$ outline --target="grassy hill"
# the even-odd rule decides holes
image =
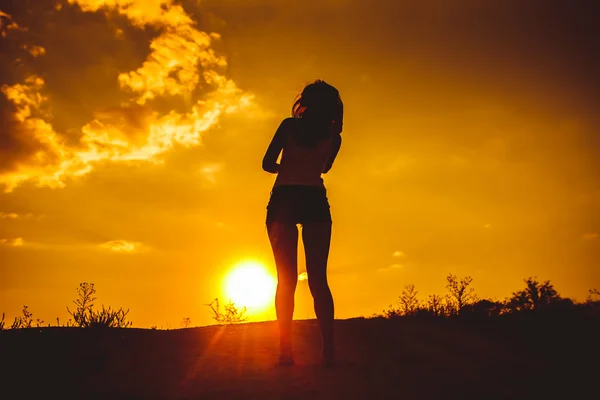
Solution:
[[[397,318],[393,319],[357,319],[336,321],[336,335],[338,346],[338,364],[330,369],[321,366],[319,360],[319,335],[316,320],[295,321],[295,353],[297,365],[290,367],[277,366],[277,328],[274,322],[194,328],[168,331],[133,329],[32,328],[0,332],[0,396],[7,399],[34,398],[121,399],[467,399],[595,398],[600,395],[596,382],[600,366],[600,322],[588,319],[552,320],[522,320],[497,318],[471,322],[440,319]]]

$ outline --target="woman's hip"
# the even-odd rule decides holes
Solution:
[[[267,207],[267,224],[272,221],[276,221],[285,223],[302,224],[306,222],[332,222],[329,202],[326,193],[325,187],[321,186],[295,185],[281,185],[273,187]]]

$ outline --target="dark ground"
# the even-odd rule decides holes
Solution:
[[[569,399],[600,399],[600,321],[580,318],[529,320],[490,319],[478,322],[398,318],[393,320],[375,319],[340,320],[335,323],[340,362],[333,368],[327,369],[320,365],[318,328],[315,321],[295,321],[295,352],[297,365],[290,367],[276,366],[277,356],[276,324],[272,322],[159,331],[134,329],[85,330],[74,328],[34,328],[0,332],[0,398],[5,399],[226,399]]]

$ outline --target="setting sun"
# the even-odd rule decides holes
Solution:
[[[245,261],[235,266],[225,279],[225,292],[228,300],[234,302],[236,306],[243,307],[247,307],[250,312],[255,311],[264,310],[273,304],[276,285],[276,279],[269,273],[264,265],[258,262],[250,261]]]

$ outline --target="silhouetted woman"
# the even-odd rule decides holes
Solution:
[[[334,354],[333,326],[334,318],[334,308],[333,299],[328,285],[326,272],[330,245],[332,222],[329,205],[322,176],[330,170],[341,146],[343,106],[338,90],[321,79],[306,86],[293,104],[292,117],[283,120],[276,132],[265,154],[262,165],[264,170],[277,175],[267,208],[266,225],[277,269],[278,279],[275,303],[280,335],[280,364],[293,364],[292,341],[291,335],[295,293],[298,277],[297,259],[298,237],[297,223],[302,226],[302,238],[304,245],[309,287],[314,300],[314,307],[321,331],[323,362],[328,365],[333,362]],[[281,151],[281,161],[277,163]]]

